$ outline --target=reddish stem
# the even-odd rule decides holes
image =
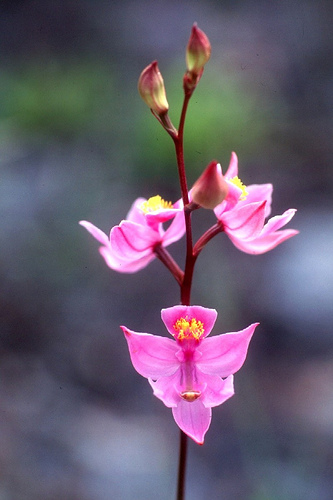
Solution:
[[[186,470],[187,448],[187,436],[184,432],[180,430],[180,437],[179,460],[178,477],[177,496],[177,500],[184,500],[185,496],[185,474]]]
[[[184,145],[183,140],[185,120],[188,105],[191,93],[185,93],[178,130],[178,134],[173,136],[170,134],[173,139],[175,147],[180,185],[184,207],[184,211],[186,234],[186,254],[185,269],[183,279],[180,285],[181,303],[184,305],[190,305],[192,280],[193,276],[194,266],[196,258],[193,254],[193,242],[191,220],[191,213],[194,208],[189,204],[189,200],[187,183],[184,159]],[[180,431],[180,447],[177,492],[177,500],[184,500],[185,496],[185,482],[186,468],[187,446],[187,435],[182,431]]]
[[[182,286],[184,276],[184,272],[180,269],[178,265],[166,249],[159,244],[155,246],[154,251],[155,254],[160,260],[170,271],[180,286]]]
[[[191,214],[192,210],[187,208],[189,204],[189,199],[185,167],[184,156],[184,145],[183,141],[185,120],[188,105],[191,95],[185,94],[177,136],[173,138],[175,146],[178,170],[181,192],[184,205],[184,212],[186,232],[186,255],[184,277],[181,287],[181,303],[184,305],[190,305],[191,289],[195,259],[193,256],[193,243],[191,221]]]
[[[223,227],[220,222],[218,222],[214,225],[203,234],[198,240],[194,246],[193,251],[193,255],[195,259],[196,259],[201,251],[208,242],[215,236],[219,233],[223,231]]]
[[[175,147],[180,185],[182,198],[184,206],[184,210],[186,237],[186,256],[184,273],[180,270],[171,257],[162,247],[156,247],[155,253],[169,269],[176,279],[180,286],[181,304],[190,306],[192,282],[196,259],[204,244],[202,237],[197,243],[197,249],[194,253],[191,219],[191,215],[192,211],[198,208],[198,205],[189,202],[189,198],[184,158],[184,129],[186,114],[190,98],[195,88],[188,88],[184,83],[184,100],[179,123],[178,132],[169,123],[165,123],[159,116],[160,121],[173,140]],[[187,447],[187,435],[181,430],[180,439],[180,449],[178,475],[177,496],[177,500],[184,500],[185,496],[185,482]],[[207,235],[207,242],[211,238]]]

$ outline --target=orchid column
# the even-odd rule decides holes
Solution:
[[[137,372],[147,379],[156,397],[172,410],[173,417],[181,432],[177,496],[178,500],[184,499],[185,490],[186,445],[188,436],[199,444],[203,444],[205,435],[210,425],[212,408],[223,403],[234,394],[233,376],[244,363],[249,343],[258,323],[253,324],[240,331],[208,337],[215,324],[217,313],[214,309],[190,304],[193,273],[197,258],[207,243],[218,234],[225,232],[237,249],[250,254],[258,254],[266,252],[296,234],[295,230],[280,230],[293,217],[295,210],[291,209],[264,222],[271,212],[272,184],[245,186],[238,176],[238,158],[233,152],[225,176],[218,161],[211,161],[192,188],[188,190],[184,158],[184,128],[187,110],[190,99],[203,74],[204,67],[210,58],[211,48],[208,37],[194,24],[186,51],[187,69],[183,78],[184,99],[178,129],[172,123],[168,114],[169,107],[163,80],[156,61],[147,66],[140,75],[138,86],[140,95],[174,142],[181,198],[174,203],[166,201],[157,194],[148,199],[136,198],[125,220],[111,229],[109,236],[88,221],[80,222],[101,245],[99,250],[106,263],[111,269],[125,273],[134,273],[146,267],[154,258],[158,258],[174,276],[180,291],[180,304],[161,310],[162,321],[172,338],[132,330],[125,326],[121,327],[127,341],[132,363]],[[197,241],[193,243],[191,213],[198,209],[213,210],[217,221]],[[166,247],[186,235],[186,251],[184,269],[173,259]],[[162,226],[166,221],[171,221],[167,229]]]

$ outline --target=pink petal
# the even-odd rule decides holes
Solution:
[[[265,212],[265,219],[270,215],[271,210],[272,196],[273,188],[272,184],[260,184],[246,185],[246,189],[248,193],[245,200],[241,200],[238,205],[241,206],[252,203],[266,201]]]
[[[223,334],[211,337],[204,340],[197,349],[201,354],[196,361],[197,368],[204,373],[212,375],[217,375],[224,378],[238,371],[244,363],[246,356],[249,343],[256,327],[260,323],[255,323],[241,331]]]
[[[260,236],[262,236],[273,232],[278,230],[285,225],[292,219],[296,212],[296,209],[289,209],[282,214],[282,215],[273,217],[266,223]]]
[[[252,240],[244,241],[234,239],[229,235],[230,238],[235,246],[240,250],[246,253],[256,255],[262,254],[273,249],[281,243],[294,236],[300,232],[296,230],[290,229],[288,230],[283,230],[275,232],[256,238]]]
[[[150,384],[153,389],[154,395],[164,403],[168,407],[176,407],[179,402],[180,402],[181,398],[177,389],[179,382],[180,374],[180,370],[176,370],[176,371],[173,375],[166,377],[162,377],[155,381],[148,379]]]
[[[223,214],[223,213],[233,209],[239,202],[239,199],[242,194],[242,190],[234,184],[232,182],[228,182],[228,194],[225,200],[214,209],[215,216],[220,220]]]
[[[231,234],[228,235],[238,249],[250,254],[261,254],[271,250],[281,243],[285,241],[298,233],[298,231],[293,229],[278,231],[278,230],[290,221],[294,215],[296,211],[295,209],[289,209],[279,216],[272,217],[266,224],[260,234],[256,238],[246,241],[242,241],[236,238]]]
[[[211,331],[215,323],[217,316],[217,312],[215,309],[211,309],[200,306],[188,306],[179,305],[168,308],[162,309],[161,314],[162,320],[171,335],[172,335],[176,332],[173,327],[177,320],[181,318],[181,317],[185,318],[186,316],[190,319],[194,318],[197,320],[202,322],[205,330],[203,338],[207,336]]]
[[[157,233],[147,226],[143,226],[129,221],[122,221],[119,225],[112,228],[110,235],[110,240],[113,253],[124,260],[135,260],[152,253],[154,245],[159,242],[160,239],[158,233]]]
[[[152,253],[142,257],[131,260],[127,260],[113,254],[111,247],[104,247],[100,247],[99,251],[108,266],[112,269],[119,272],[126,273],[133,273],[138,271],[142,269],[148,265],[151,261],[155,259],[155,254]]]
[[[121,271],[121,268],[124,262],[122,259],[116,258],[114,256],[112,252],[111,247],[110,245],[106,246],[99,247],[99,251],[108,266],[109,267],[114,270]]]
[[[265,202],[258,202],[256,203],[252,203],[230,211],[223,214],[221,221],[224,227],[224,231],[235,239],[243,240],[244,239],[253,238],[259,234],[264,226],[265,216]]]
[[[228,399],[234,395],[233,375],[229,375],[226,379],[222,380],[219,376],[215,375],[211,375],[200,373],[198,369],[197,374],[199,378],[200,376],[200,381],[204,381],[208,385],[200,398],[203,403],[205,407],[214,407],[219,405],[223,403]]]
[[[226,173],[225,176],[226,179],[229,180],[236,176],[238,176],[238,158],[235,152],[232,152],[228,168]]]
[[[82,226],[98,241],[104,245],[108,246],[109,244],[109,239],[107,235],[102,231],[91,223],[83,220],[78,223]]]
[[[147,199],[140,197],[139,196],[133,203],[126,217],[126,220],[142,225],[146,225],[145,215],[141,209],[140,208],[143,203],[147,201]]]
[[[143,376],[155,380],[161,377],[166,377],[174,374],[180,365],[176,357],[176,353],[179,349],[176,343],[171,339],[150,334],[131,331],[124,326],[121,326],[128,344],[130,354],[132,363],[137,372]]]
[[[211,408],[206,408],[200,400],[200,398],[192,402],[188,402],[180,399],[178,406],[171,409],[176,423],[182,431],[199,444],[203,444],[205,434],[210,426],[211,418]]]
[[[173,208],[168,208],[170,209],[161,209],[157,211],[147,213],[145,216],[148,224],[156,225],[158,223],[163,223],[175,217],[182,210]]]
[[[178,212],[168,228],[165,232],[162,238],[162,245],[167,246],[181,239],[185,233],[185,219],[183,210],[180,212]]]

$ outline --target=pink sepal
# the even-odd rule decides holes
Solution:
[[[130,330],[124,326],[121,326],[128,344],[131,360],[134,367],[142,376],[155,380],[161,377],[167,377],[175,373],[180,364],[175,355],[179,348],[175,342],[169,338],[153,335],[146,333],[141,333]]]
[[[239,208],[229,211],[222,215],[221,222],[225,232],[229,235],[231,235],[236,239],[242,239],[253,238],[260,234],[264,224],[265,218],[265,201],[263,202],[257,202],[242,206]]]
[[[244,329],[238,332],[233,332],[210,337],[205,339],[200,345],[198,349],[201,353],[201,357],[197,360],[196,365],[201,372],[211,375],[217,375],[223,378],[238,371],[244,363],[246,356],[249,343],[255,330],[259,323],[255,323]]]
[[[108,237],[104,232],[88,221],[83,220],[78,223],[82,226],[98,241],[104,245],[109,245],[109,241]]]

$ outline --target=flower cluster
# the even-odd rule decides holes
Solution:
[[[186,51],[186,71],[183,78],[184,101],[178,131],[168,116],[169,106],[162,76],[156,61],[147,66],[140,75],[138,86],[141,97],[174,142],[182,198],[173,204],[157,196],[136,199],[125,219],[111,229],[109,236],[90,222],[84,221],[79,222],[101,245],[99,250],[106,263],[111,269],[123,273],[134,273],[144,268],[157,256],[176,279],[180,287],[181,304],[161,310],[162,320],[173,339],[147,333],[139,333],[122,326],[134,368],[149,381],[155,396],[171,409],[175,420],[180,429],[197,443],[202,444],[210,424],[212,407],[222,404],[234,394],[233,376],[241,367],[245,360],[249,343],[258,323],[254,323],[240,331],[208,337],[216,321],[217,313],[214,309],[189,305],[194,267],[199,254],[211,239],[222,232],[227,235],[235,247],[248,254],[261,254],[269,251],[299,232],[293,229],[282,229],[292,218],[297,210],[290,209],[279,215],[270,218],[273,188],[272,184],[262,184],[244,185],[238,175],[238,160],[236,154],[232,152],[229,166],[224,175],[220,164],[214,160],[209,164],[190,190],[188,190],[184,161],[183,135],[186,112],[189,101],[202,76],[205,64],[210,60],[211,48],[208,37],[194,24]],[[217,221],[193,245],[191,213],[200,208],[213,210]],[[186,254],[184,271],[179,266],[165,248],[186,235]]]
[[[173,204],[165,201],[159,196],[155,196],[147,200],[141,197],[135,200],[125,220],[111,229],[109,237],[102,231],[86,220],[79,223],[84,227],[101,243],[100,252],[106,263],[110,268],[119,272],[130,273],[136,272],[145,267],[155,258],[159,247],[165,247],[181,239],[185,233],[184,213],[182,199]],[[218,176],[219,180],[223,186],[223,201],[216,206],[212,205],[208,207],[214,209],[220,232],[225,232],[232,242],[239,250],[251,254],[261,254],[271,250],[284,241],[297,234],[297,230],[291,229],[279,230],[291,220],[295,213],[296,209],[288,209],[282,215],[274,216],[264,223],[271,212],[272,195],[273,189],[272,184],[244,185],[238,176],[238,161],[236,153],[232,153],[229,166],[224,177],[220,168],[215,169],[214,177]],[[202,197],[213,200],[216,195],[205,178],[197,184],[205,186],[204,192],[200,191]],[[198,189],[194,186],[190,193],[193,201],[198,201]],[[163,230],[163,222],[173,219],[167,230]],[[207,168],[211,169],[212,162]]]

